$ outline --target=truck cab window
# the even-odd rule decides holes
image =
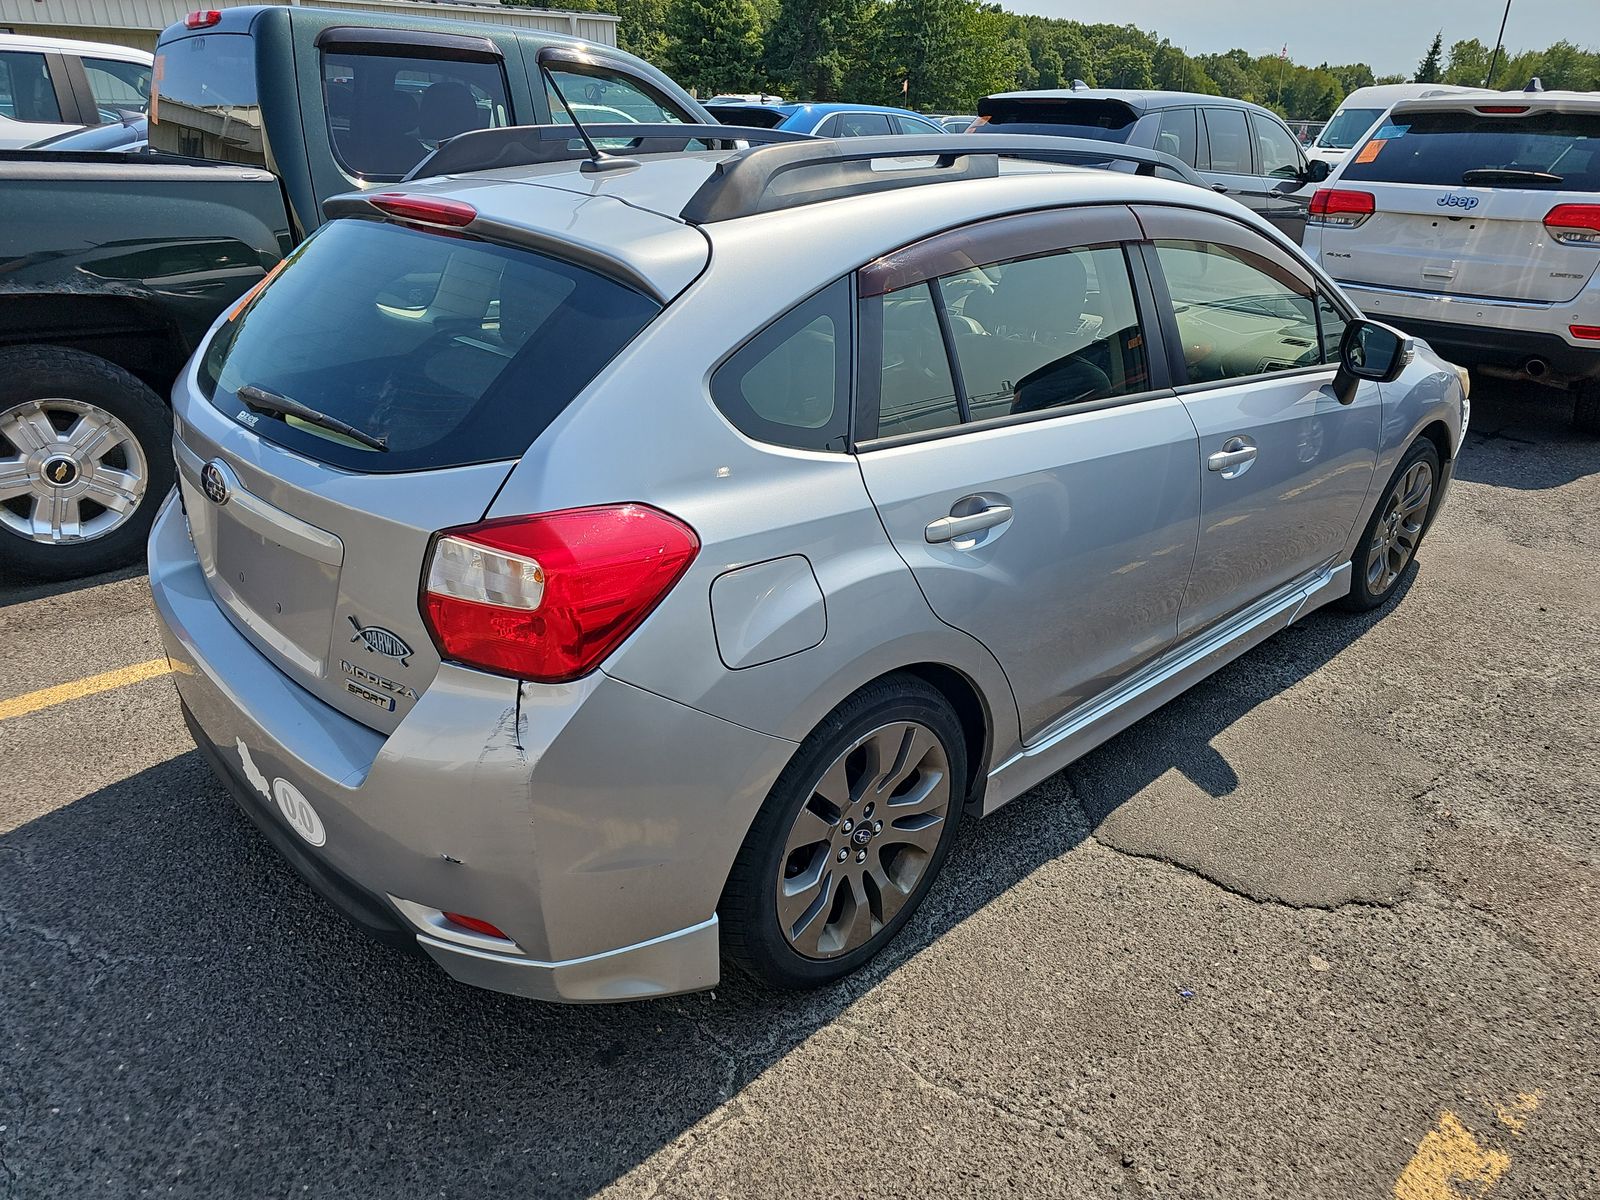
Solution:
[[[323,82],[330,135],[336,157],[346,173],[365,179],[398,180],[443,141],[466,131],[507,125],[511,114],[503,65],[497,62],[448,60],[416,54],[372,54],[332,50],[323,54]]]

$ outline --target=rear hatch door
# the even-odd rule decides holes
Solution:
[[[1550,235],[1543,220],[1558,204],[1600,204],[1600,106],[1588,105],[1584,112],[1497,101],[1491,104],[1445,106],[1438,100],[1399,106],[1343,164],[1333,187],[1371,193],[1375,211],[1365,223],[1351,230],[1323,227],[1322,244],[1328,265],[1345,281],[1477,297],[1560,304],[1578,295],[1600,263],[1600,254],[1592,244],[1567,244]]]
[[[178,453],[183,500],[209,589],[238,629],[287,676],[346,714],[384,732],[392,730],[433,680],[440,662],[418,609],[422,576],[435,532],[479,520],[519,456],[616,353],[660,310],[659,301],[585,267],[528,249],[377,220],[345,219],[324,226],[226,320],[180,385]]]

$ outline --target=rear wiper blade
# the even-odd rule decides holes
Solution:
[[[1481,168],[1465,171],[1462,176],[1463,185],[1487,184],[1497,182],[1537,182],[1558,185],[1564,181],[1564,177],[1550,172],[1529,169],[1509,168]]]
[[[373,435],[338,418],[318,411],[291,398],[251,385],[243,385],[237,389],[236,395],[251,409],[281,416],[293,416],[303,421],[342,435],[370,448],[380,451],[388,451],[387,437]]]

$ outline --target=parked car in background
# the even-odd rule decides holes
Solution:
[[[616,1001],[713,987],[721,954],[780,987],[816,987],[856,970],[892,941],[929,891],[966,815],[988,814],[1307,612],[1335,600],[1366,610],[1396,599],[1444,491],[1468,416],[1461,374],[1394,330],[1365,320],[1327,276],[1256,217],[1211,191],[1127,174],[996,158],[972,135],[818,141],[636,160],[624,171],[514,158],[524,135],[513,129],[465,135],[447,176],[331,200],[331,220],[246,304],[219,319],[175,388],[180,485],[151,532],[150,583],[186,721],[214,770],[276,846],[326,896],[373,933],[423,951],[458,981],[547,1000]],[[1051,139],[989,137],[996,155],[1025,156]]]
[[[945,130],[928,117],[907,110],[890,107],[838,103],[753,104],[707,103],[707,109],[720,123],[758,128],[772,128],[824,137],[878,136],[900,134],[944,134]]]
[[[706,105],[729,103],[775,105],[785,103],[784,99],[780,95],[763,93],[741,94],[725,94],[714,96],[702,102]]]
[[[977,117],[973,115],[957,115],[941,116],[934,119],[949,133],[963,133],[968,131]]]
[[[1257,105],[1215,96],[1165,91],[1126,91],[1079,88],[998,94],[981,101],[974,133],[1038,133],[1090,138],[1160,150],[1186,163],[1218,189],[1269,220],[1298,245],[1303,232],[1311,184],[1326,178],[1327,165],[1308,162],[1296,138],[1277,115]]]
[[[65,578],[104,570],[138,558],[157,503],[172,485],[168,393],[175,375],[216,315],[261,281],[298,242],[323,223],[322,200],[355,187],[389,187],[452,135],[485,127],[569,121],[541,72],[546,69],[583,120],[710,122],[704,110],[669,78],[632,55],[554,35],[408,16],[272,5],[203,11],[164,32],[156,50],[162,72],[148,109],[149,153],[86,153],[80,148],[0,152],[0,408],[0,575]],[[93,136],[123,137],[120,123]]]
[[[144,113],[150,88],[153,55],[146,51],[102,43],[0,33],[0,149],[17,148],[86,126],[118,121],[124,112]]]
[[[1349,93],[1315,139],[1307,147],[1307,157],[1313,160],[1336,164],[1357,144],[1363,140],[1389,108],[1399,101],[1437,95],[1456,94],[1476,90],[1453,85],[1406,83],[1359,88]]]
[[[148,122],[146,117],[129,113],[124,119],[106,124],[79,128],[57,134],[30,145],[26,149],[64,152],[107,151],[130,151],[142,149],[148,144]]]
[[[1474,92],[1398,102],[1313,198],[1305,246],[1366,310],[1426,339],[1454,362],[1570,389],[1578,428],[1600,436],[1600,93]]]

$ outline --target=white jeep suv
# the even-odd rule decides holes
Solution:
[[[1304,245],[1368,313],[1424,338],[1446,357],[1485,373],[1529,379],[1572,391],[1579,430],[1600,436],[1600,181],[1600,94],[1571,92],[1477,93],[1400,101],[1312,198]]]

